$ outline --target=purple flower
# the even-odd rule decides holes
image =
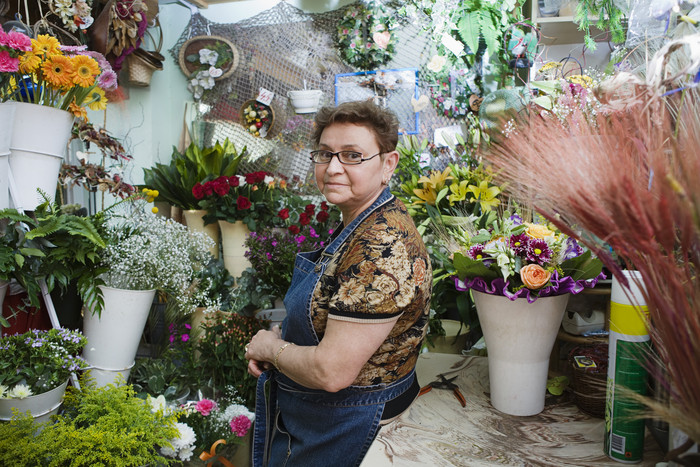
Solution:
[[[523,221],[521,217],[517,214],[512,214],[509,219],[513,222],[514,225],[519,225],[523,224]]]
[[[511,236],[509,242],[510,246],[516,255],[521,256],[525,254],[528,249],[529,243],[529,239],[528,234],[522,233],[520,234]]]
[[[545,240],[541,239],[534,239],[530,241],[527,251],[526,259],[531,262],[543,265],[551,260],[552,253],[548,245]]]
[[[567,238],[565,254],[564,255],[564,261],[581,255],[583,251],[582,247],[581,247],[574,238]]]

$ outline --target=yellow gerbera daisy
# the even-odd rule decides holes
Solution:
[[[51,85],[56,88],[69,87],[73,85],[72,76],[73,72],[73,68],[70,58],[60,55],[52,55],[43,63],[42,68],[44,79]]]
[[[87,100],[88,106],[91,110],[96,111],[105,110],[107,106],[108,99],[106,98],[104,90],[96,86],[90,93]]]
[[[20,55],[19,70],[22,73],[31,73],[35,72],[41,63],[41,57],[32,52],[25,52],[24,54]]]
[[[83,55],[77,55],[70,58],[71,60],[74,71],[72,75],[72,79],[74,83],[82,87],[89,87],[93,85],[95,81],[95,77],[100,73],[100,69],[96,60],[91,57]]]
[[[60,43],[55,37],[45,34],[41,35],[41,34],[37,36],[37,38],[31,40],[32,44],[33,53],[39,55],[51,55],[62,54],[60,50]]]
[[[71,112],[75,116],[82,119],[87,122],[88,121],[87,112],[85,108],[76,104],[73,100],[69,105],[68,111]]]

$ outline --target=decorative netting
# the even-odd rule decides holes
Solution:
[[[287,96],[288,91],[304,89],[319,89],[323,91],[321,105],[333,105],[336,100],[336,76],[340,74],[339,101],[371,99],[396,111],[404,132],[432,140],[435,129],[460,123],[440,115],[431,104],[419,111],[417,125],[414,108],[417,96],[430,96],[428,85],[420,80],[420,65],[428,62],[436,50],[420,24],[400,24],[392,31],[397,37],[396,52],[391,61],[379,70],[364,72],[359,76],[346,75],[358,72],[340,59],[336,45],[337,27],[348,6],[324,13],[306,13],[283,1],[274,7],[246,20],[230,24],[215,23],[195,13],[170,53],[178,60],[180,49],[186,41],[195,36],[221,36],[231,41],[240,53],[240,60],[233,74],[217,83],[200,101],[207,109],[202,116],[208,128],[204,136],[204,144],[228,137],[239,149],[246,145],[250,154],[244,170],[265,170],[307,180],[311,167],[308,155],[314,114],[296,114]],[[271,104],[275,118],[265,138],[252,136],[241,123],[242,108],[246,102],[257,97],[261,87],[275,93]],[[385,73],[381,70],[404,70]]]

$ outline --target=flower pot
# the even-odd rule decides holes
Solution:
[[[56,190],[59,171],[70,139],[74,116],[69,112],[46,106],[17,102],[15,108],[15,124],[13,128],[10,149],[9,163],[18,193],[18,199],[14,201],[15,206],[31,210],[44,201],[36,189],[40,189],[53,199]],[[41,137],[37,137],[37,129]]]
[[[63,384],[51,390],[41,394],[31,396],[21,399],[0,399],[0,420],[7,421],[12,418],[12,409],[15,408],[21,413],[29,411],[36,422],[40,423],[49,421],[50,416],[57,413],[61,404],[67,385],[68,379]]]
[[[427,346],[430,352],[454,354],[461,354],[466,346],[467,335],[468,329],[462,326],[460,322],[456,320],[444,319],[440,321],[447,335],[444,336],[435,336],[431,338],[432,344],[426,339]]]
[[[91,365],[90,373],[98,387],[114,383],[120,373],[127,380],[133,364],[155,294],[155,290],[130,290],[101,286],[104,300],[104,306],[100,316],[91,312],[85,313],[83,320],[83,332],[89,341],[83,352],[83,357]]]
[[[550,355],[569,299],[569,294],[538,298],[534,303],[528,303],[526,298],[519,298],[513,301],[506,297],[473,291],[474,300],[486,343],[488,358],[491,404],[498,410],[507,414],[523,416],[534,415],[543,411]]]
[[[243,271],[252,265],[244,255],[246,250],[244,243],[247,236],[250,232],[246,224],[241,221],[237,221],[233,223],[220,220],[218,221],[221,232],[223,258],[225,267],[232,277],[236,278],[240,277]]]
[[[15,102],[6,102],[0,104],[0,209],[4,209],[9,207],[9,198],[8,163],[14,118],[15,110]]]
[[[323,93],[321,90],[294,90],[286,92],[297,114],[313,113],[317,111],[320,99]]]
[[[206,214],[207,210],[183,210],[183,213],[187,227],[191,230],[197,232],[202,232],[209,236],[213,240],[214,244],[209,250],[214,258],[219,258],[219,228],[217,224],[211,224],[205,225],[202,217]]]

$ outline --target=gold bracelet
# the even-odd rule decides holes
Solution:
[[[281,371],[281,370],[278,363],[278,359],[280,355],[288,346],[293,344],[290,342],[288,342],[284,344],[280,346],[280,347],[276,353],[273,364],[275,368],[279,371]]]

